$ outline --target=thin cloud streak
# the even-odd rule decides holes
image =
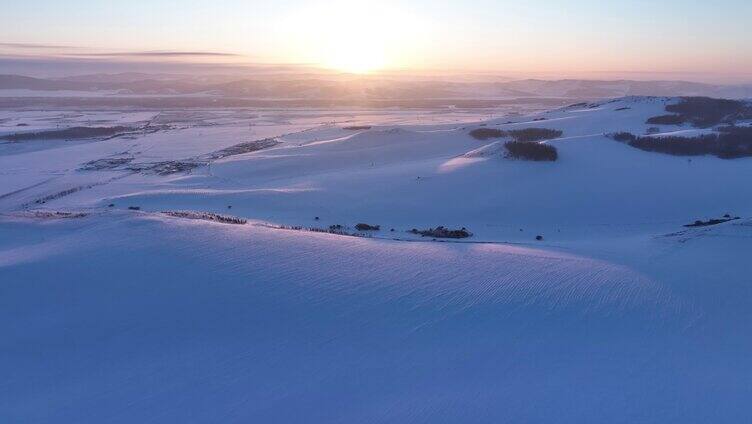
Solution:
[[[78,56],[101,57],[240,57],[241,55],[232,53],[216,52],[194,51],[143,51],[141,52],[110,52],[94,53],[72,54],[68,54],[65,56]]]
[[[0,42],[0,47],[20,49],[76,49],[81,48],[76,46],[54,45],[46,44],[24,43]]]

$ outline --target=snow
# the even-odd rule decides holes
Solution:
[[[138,124],[158,120],[171,127],[153,133],[70,144],[64,141],[31,151],[0,149],[0,371],[0,420],[7,422],[565,422],[744,422],[750,415],[752,339],[746,327],[752,316],[752,292],[746,258],[752,244],[752,159],[682,158],[637,150],[605,136],[618,130],[645,134],[647,118],[661,114],[670,98],[627,98],[530,115],[489,119],[487,110],[459,123],[456,115],[473,116],[471,111],[434,112],[431,125],[414,112],[354,111],[197,110],[189,113],[121,111],[106,119]],[[563,130],[562,138],[545,141],[558,149],[560,159],[552,164],[505,159],[502,140],[479,141],[468,135],[482,123],[492,129],[539,127]],[[271,148],[222,158],[187,173],[157,175],[120,169],[80,171],[83,163],[108,157],[133,157],[133,163],[192,159],[244,142],[271,137],[282,142]],[[405,231],[439,226],[470,229],[474,237],[452,242],[433,241]],[[351,229],[358,221],[382,226],[366,238],[305,231],[337,224]],[[246,218],[242,225],[171,216],[164,211],[207,212]],[[8,127],[22,119],[53,127],[61,112],[8,112]],[[682,225],[728,213],[742,218],[712,227],[686,228]],[[83,111],[74,121],[104,119]],[[345,130],[352,125],[372,125],[370,130]]]

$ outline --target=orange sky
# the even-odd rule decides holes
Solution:
[[[752,1],[720,0],[715,2],[667,0],[659,2],[639,0],[608,2],[591,0],[469,1],[310,1],[282,0],[275,2],[186,0],[176,9],[173,1],[161,0],[121,2],[30,0],[4,6],[5,23],[0,29],[0,55],[11,56],[79,57],[88,59],[257,63],[304,63],[339,71],[362,73],[390,70],[480,72],[574,76],[601,75],[713,75],[723,79],[744,79],[752,75],[752,37],[747,22],[752,13]]]

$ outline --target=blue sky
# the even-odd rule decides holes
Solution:
[[[7,55],[59,55],[153,51],[225,52],[239,55],[232,59],[246,62],[309,63],[341,68],[443,69],[524,72],[622,72],[752,74],[752,31],[748,29],[752,11],[752,2],[739,0],[697,1],[661,1],[633,0],[611,1],[577,0],[490,1],[339,1],[206,1],[202,0],[174,1],[159,0],[119,2],[84,0],[5,0],[3,7],[3,24],[0,29],[0,51]],[[24,43],[71,47],[30,48],[9,43]]]

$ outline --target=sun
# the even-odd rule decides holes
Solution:
[[[343,72],[352,73],[363,74],[376,71],[383,69],[387,66],[387,57],[386,47],[375,37],[371,37],[366,33],[351,33],[350,37],[343,36],[327,40],[327,47],[323,53],[320,61],[320,65],[327,68]]]
[[[414,39],[410,31],[416,27],[415,22],[402,11],[381,3],[366,1],[352,0],[348,1],[319,3],[299,11],[284,22],[284,37],[290,46],[289,56],[300,62],[312,63],[325,68],[348,73],[364,74],[404,65],[401,59],[408,55],[406,48]]]

